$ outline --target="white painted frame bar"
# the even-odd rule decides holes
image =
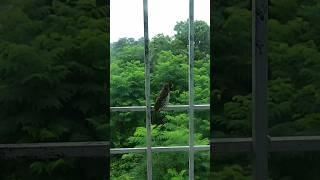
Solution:
[[[193,78],[194,72],[194,22],[194,0],[189,0],[189,52],[189,70],[188,74],[189,78],[189,125],[189,174],[189,180],[194,180],[194,76]]]
[[[128,106],[124,107],[111,107],[111,112],[141,112],[146,110],[146,106]],[[168,105],[162,110],[167,111],[185,111],[189,109],[189,105]],[[194,105],[193,108],[195,110],[210,110],[210,104],[201,104],[197,105]],[[150,107],[153,108],[153,106]]]
[[[143,7],[144,27],[144,53],[145,73],[145,94],[146,108],[145,107],[146,114],[146,135],[147,155],[147,178],[148,180],[152,180],[152,152],[151,148],[152,144],[151,139],[151,111],[150,90],[150,66],[149,45],[149,38],[148,17],[148,0],[143,0]]]
[[[152,147],[152,152],[188,152],[189,150],[189,146],[169,146],[165,147]],[[134,153],[146,153],[147,148],[145,147],[138,147],[136,148],[115,148],[110,150],[111,155],[117,154]],[[197,151],[208,151],[210,150],[210,146],[208,145],[196,145],[198,146],[194,146],[194,150]]]

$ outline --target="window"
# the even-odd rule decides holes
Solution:
[[[195,177],[205,179],[209,174],[209,147],[208,143],[209,133],[209,65],[210,61],[209,50],[209,1],[197,1],[179,0],[175,1],[163,0],[136,1],[116,0],[111,2],[111,38],[115,40],[111,44],[111,79],[111,110],[113,114],[111,121],[113,132],[111,153],[113,157],[111,173],[111,178],[128,178],[157,179],[161,177],[168,179],[175,177],[195,179]],[[153,105],[160,89],[166,81],[172,81],[174,86],[171,92],[169,105],[153,119]],[[131,132],[131,137],[121,138],[122,134]],[[166,121],[164,125],[158,122],[161,118]],[[198,163],[202,165],[195,165],[195,158]],[[125,16],[121,11],[126,11]],[[208,160],[205,166],[204,160]],[[125,8],[123,4],[129,5]]]
[[[197,175],[197,161],[205,160],[209,147],[206,140],[208,135],[199,138],[197,131],[204,133],[209,124],[206,120],[205,113],[197,115],[210,109],[211,131],[213,130],[216,106],[214,101],[220,92],[215,90],[216,78],[220,76],[217,72],[217,55],[210,58],[215,60],[215,64],[210,63],[211,73],[210,107],[205,99],[207,91],[197,87],[197,75],[202,85],[207,83],[205,75],[208,71],[196,62],[207,63],[208,58],[202,50],[197,51],[197,46],[209,52],[206,33],[197,41],[197,6],[200,1],[184,0],[184,8],[190,21],[181,22],[177,30],[181,38],[170,45],[178,48],[166,49],[170,36],[163,35],[155,36],[149,42],[152,15],[147,10],[147,0],[127,0],[127,6],[138,13],[123,12],[127,14],[127,20],[140,13],[139,22],[128,20],[129,26],[121,28],[133,33],[129,37],[148,37],[141,39],[124,38],[111,45],[111,56],[118,52],[117,58],[111,58],[111,63],[123,58],[134,58],[130,63],[122,61],[122,69],[116,64],[111,64],[111,70],[123,75],[113,77],[119,90],[108,93],[133,101],[120,101],[111,97],[111,111],[112,115],[111,126],[112,141],[110,146],[106,133],[109,125],[102,117],[105,112],[104,98],[101,94],[106,90],[102,87],[103,81],[106,55],[107,35],[105,16],[109,17],[107,7],[98,7],[91,0],[22,1],[18,0],[0,1],[0,160],[0,179],[86,179],[107,179],[109,148],[114,159],[111,163],[111,169],[123,168],[112,175],[114,179],[141,177],[150,179],[160,177],[158,172],[165,171],[164,178],[175,177],[194,179],[201,176]],[[243,37],[246,42],[252,41],[253,63],[252,82],[253,86],[252,95],[253,104],[252,117],[252,137],[238,137],[236,132],[233,137],[225,138],[217,137],[217,132],[211,132],[210,142],[211,172],[214,172],[217,154],[248,153],[253,159],[253,178],[260,180],[267,179],[269,170],[280,169],[268,166],[269,161],[277,163],[283,161],[282,155],[292,155],[288,152],[320,151],[320,140],[318,128],[318,64],[319,55],[318,20],[319,2],[276,1],[256,0],[252,4],[248,1],[215,1],[211,3],[211,13],[215,12],[223,19],[225,14],[232,14],[232,20],[227,19],[227,25],[237,30],[251,31],[239,25],[252,21],[252,40],[245,33],[240,36],[235,32],[226,32],[232,37]],[[296,112],[302,112],[304,116],[294,113],[293,122],[304,125],[295,135],[314,135],[312,136],[287,136],[288,124],[283,124],[277,128],[272,128],[269,135],[267,122],[269,115],[274,115],[268,107],[267,90],[277,93],[282,91],[275,89],[268,89],[267,83],[280,84],[281,90],[292,89],[287,79],[273,80],[268,82],[267,67],[277,68],[277,76],[287,76],[280,70],[287,62],[282,60],[280,64],[267,64],[267,56],[277,57],[279,53],[279,59],[294,60],[293,70],[289,68],[298,84],[296,100]],[[169,133],[161,130],[161,124],[157,127],[150,117],[153,101],[162,84],[153,76],[159,67],[152,64],[157,59],[165,60],[170,58],[186,64],[180,70],[189,68],[189,57],[194,64],[193,73],[185,72],[186,92],[173,92],[173,97],[179,94],[179,103],[169,105],[159,114],[172,124],[169,129],[176,125],[190,126],[190,131],[169,131],[179,140],[161,135]],[[299,179],[317,177],[306,171],[313,167],[312,172],[318,172],[318,166],[307,166],[304,157],[300,157],[303,175],[294,173]],[[212,46],[210,52],[220,53],[217,48],[218,40],[227,40],[218,34],[211,34]],[[238,98],[234,100],[247,104],[250,97]],[[210,16],[215,25],[221,25],[221,19]],[[231,166],[227,172],[243,170],[238,166]],[[267,24],[271,47],[267,52]],[[309,153],[306,157],[314,161],[314,153]],[[137,83],[124,84],[128,78]],[[215,11],[216,6],[222,5],[224,13],[219,9]],[[222,50],[229,50],[235,46],[225,46]],[[204,163],[199,170],[205,170],[208,166]],[[285,43],[278,44],[284,37],[288,38]],[[189,35],[189,22],[194,32]],[[274,178],[282,178],[281,174],[275,173]],[[138,30],[133,28],[135,23],[140,24]],[[164,61],[163,70],[170,68]],[[249,159],[243,158],[239,163],[245,163]],[[235,4],[238,8],[224,8]],[[134,78],[127,72],[136,72]],[[135,92],[127,93],[128,87]],[[124,138],[121,133],[130,133]],[[99,85],[92,84],[94,78]],[[157,1],[149,0],[149,5]],[[281,31],[282,27],[291,31]],[[145,55],[145,47],[150,50]],[[131,173],[121,174],[131,169]],[[178,161],[180,169],[175,167]],[[237,52],[244,50],[238,47]],[[201,27],[207,28],[203,22]],[[147,61],[147,69],[143,66]],[[217,177],[214,173],[209,177]],[[270,152],[273,157],[268,159]],[[91,113],[85,113],[91,108]],[[246,178],[252,175],[244,174]],[[167,13],[169,8],[162,11]],[[125,51],[118,50],[124,47]]]

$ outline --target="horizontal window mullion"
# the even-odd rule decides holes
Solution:
[[[109,141],[102,141],[100,142],[66,142],[44,143],[32,143],[10,144],[0,144],[0,159],[21,158],[40,158],[44,159],[48,158],[69,157],[106,157],[109,155]],[[269,143],[269,152],[292,151],[320,151],[320,136],[291,136],[289,137],[271,137]],[[211,145],[202,145],[194,146],[194,151],[208,151],[210,146],[211,153],[222,153],[245,152],[252,152],[252,138],[215,138],[210,141]],[[152,152],[175,152],[188,151],[188,146],[173,146],[169,147],[152,147]],[[116,148],[110,149],[111,154],[138,153],[144,153],[146,148],[142,147],[140,148]]]
[[[268,152],[295,151],[320,151],[320,136],[291,136],[287,137],[269,137]],[[252,138],[213,138],[210,142],[211,153],[224,153],[245,152],[253,152],[252,145]]]
[[[189,146],[170,146],[166,147],[152,147],[152,152],[188,152],[189,150]],[[134,153],[145,153],[146,151],[146,147],[141,147],[137,148],[114,148],[110,150],[110,153],[113,154],[117,154]],[[210,150],[210,146],[208,145],[197,145],[199,146],[194,146],[194,150],[197,151],[208,151]]]
[[[111,107],[111,112],[120,112],[137,111],[141,111],[141,112],[145,111],[146,107],[147,106],[126,106],[122,107]],[[189,105],[169,105],[162,110],[165,110],[182,111],[188,110],[189,109]],[[210,105],[208,104],[197,104],[199,105],[194,105],[193,108],[195,110],[210,110]],[[153,106],[150,107],[153,108]]]
[[[98,142],[71,142],[37,143],[32,143],[10,144],[0,144],[0,159],[14,159],[18,158],[21,159],[25,158],[44,159],[56,158],[67,157],[87,157],[92,158],[101,157],[105,157],[109,156],[109,152],[110,144],[108,141],[102,141]]]

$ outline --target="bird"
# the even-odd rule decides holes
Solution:
[[[169,103],[170,93],[171,89],[172,91],[173,83],[172,85],[171,81],[165,82],[159,94],[156,99],[156,101],[154,107],[153,121],[156,122],[157,117],[156,115]],[[163,120],[160,120],[160,123],[163,124],[164,124]]]

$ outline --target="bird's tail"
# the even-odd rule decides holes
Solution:
[[[156,123],[157,116],[157,112],[154,110],[152,111],[151,124],[154,123],[152,124]]]
[[[154,127],[153,129],[156,129],[160,124],[160,128],[162,129],[164,125],[164,121],[160,118],[161,119],[157,119],[159,118],[158,113],[160,112],[155,111],[151,111],[153,112],[152,115],[151,122],[156,125]]]

